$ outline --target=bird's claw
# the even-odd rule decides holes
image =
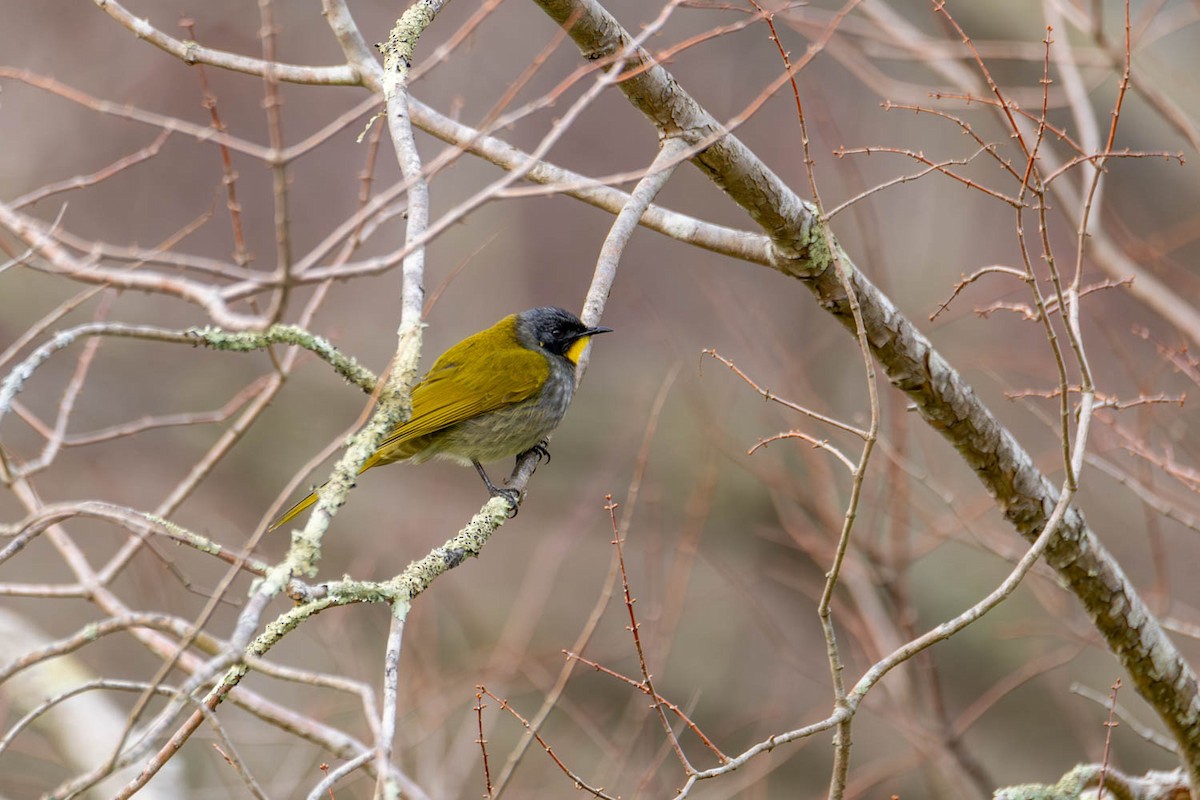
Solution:
[[[526,452],[534,453],[537,455],[540,461],[544,459],[546,463],[549,463],[551,459],[551,455],[548,449],[548,440],[543,440],[536,444]]]
[[[518,514],[519,506],[520,493],[518,489],[514,488],[501,489],[497,487],[492,487],[491,495],[494,497],[500,497],[506,500],[509,505],[508,519],[512,519]]]
[[[520,491],[515,488],[511,488],[501,489],[494,484],[480,463],[475,461],[473,465],[484,482],[491,497],[502,497],[508,502],[509,508],[509,513],[508,518],[514,518],[518,512],[518,505],[520,498]]]

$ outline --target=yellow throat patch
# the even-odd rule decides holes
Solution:
[[[585,336],[572,343],[565,354],[566,358],[573,364],[577,365],[580,357],[591,336]]]

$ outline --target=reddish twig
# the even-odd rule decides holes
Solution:
[[[1105,723],[1106,733],[1096,798],[1104,798],[1104,786],[1110,760],[1112,732],[1120,724],[1115,718],[1115,711],[1117,694],[1122,684],[1119,677],[1111,687],[1108,718]]]
[[[499,697],[482,685],[478,685],[477,690],[480,695],[488,697],[495,701],[500,709],[508,712],[519,721],[526,730],[537,742],[561,771],[575,784],[576,788],[589,792],[594,796],[606,800],[620,800],[604,792],[603,787],[594,787],[586,782],[574,772],[554,753],[553,749],[532,726],[530,722],[509,705],[508,701]]]
[[[867,432],[846,423],[786,400],[775,394],[769,389],[764,389],[731,361],[723,356],[714,349],[706,348],[700,352],[713,358],[726,366],[766,400],[775,402],[785,407],[818,421],[855,435],[861,438],[866,438]]]
[[[237,173],[233,166],[229,148],[224,143],[218,143],[223,173],[223,182],[226,192],[226,206],[230,214],[230,221],[234,242],[233,260],[240,266],[246,266],[251,260],[247,251],[242,223],[241,206],[238,200],[236,188]],[[209,111],[212,128],[219,133],[227,133],[227,128],[222,120],[217,107],[217,99],[209,84],[204,63],[198,62],[195,66],[201,89],[202,100],[201,105]],[[178,24],[187,31],[190,40],[196,41],[195,23],[193,19],[185,17]]]
[[[673,713],[697,736],[706,747],[712,751],[721,763],[727,763],[730,759],[701,730],[685,711],[674,703],[659,695],[654,693],[652,688],[644,681],[639,681],[602,665],[583,656],[563,649],[563,654],[570,660],[577,661],[593,669],[623,682],[635,688],[669,709]]]
[[[640,626],[637,621],[633,606],[636,601],[632,596],[623,555],[622,541],[615,513],[618,506],[610,494],[606,496],[605,510],[609,512],[613,533],[612,543],[616,551],[625,603],[629,618],[629,624],[627,628],[631,633],[638,658],[646,693],[654,700],[652,707],[659,717],[669,741],[686,773],[693,774],[696,770],[691,766],[665,713],[661,697],[654,688],[652,678],[647,665],[639,631]]]
[[[487,748],[487,740],[484,735],[483,726],[483,710],[487,707],[482,703],[483,693],[483,686],[477,686],[476,697],[476,705],[472,708],[476,713],[478,733],[476,743],[480,745],[482,756],[482,762],[485,780],[485,797],[490,798],[494,796],[490,772],[489,760]]]

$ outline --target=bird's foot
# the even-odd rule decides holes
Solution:
[[[539,457],[539,461],[543,460],[547,463],[549,463],[551,459],[551,455],[548,449],[548,440],[543,440],[536,444],[527,451],[527,453],[534,453]]]
[[[510,488],[504,489],[494,488],[494,492],[490,490],[493,497],[502,497],[508,502],[509,506],[508,518],[511,519],[518,515],[519,507],[520,491],[514,488]]]
[[[473,462],[478,473],[484,482],[491,497],[502,497],[508,502],[510,519],[516,516],[519,510],[520,491],[515,488],[507,488],[503,489],[496,486],[491,480],[479,462]]]

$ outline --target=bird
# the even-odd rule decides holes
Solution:
[[[547,458],[546,438],[560,423],[573,397],[578,362],[592,336],[613,331],[609,327],[588,326],[572,313],[560,307],[538,307],[504,317],[495,324],[460,341],[440,355],[425,376],[411,389],[412,413],[409,419],[393,428],[358,472],[397,462],[421,463],[437,458],[475,467],[491,496],[505,497],[515,513],[518,491],[496,487],[481,464],[534,451]],[[268,528],[273,531],[294,518],[318,500],[319,487],[295,504]]]

